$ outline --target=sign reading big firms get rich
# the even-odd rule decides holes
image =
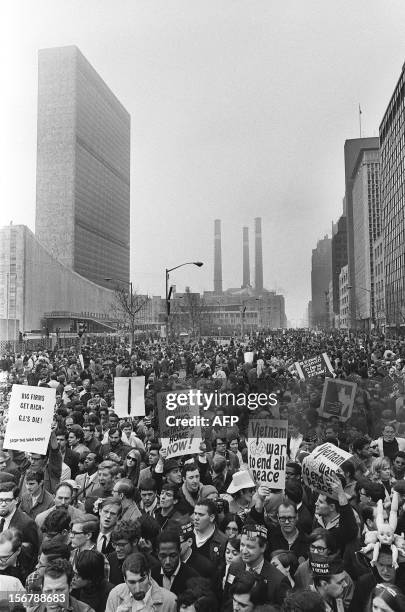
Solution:
[[[248,464],[251,472],[256,483],[266,485],[272,488],[279,489],[284,489],[285,485],[285,475],[287,451],[288,420],[276,420],[250,419],[248,431]]]
[[[179,391],[179,393],[159,393],[157,397],[158,414],[159,422],[159,430],[162,446],[167,452],[166,458],[199,453],[202,440],[201,426],[200,421],[200,409],[198,405],[191,405],[189,401],[185,401],[183,396],[187,397],[186,393]],[[171,402],[170,412],[167,408],[168,403],[167,401],[169,395]],[[175,398],[180,395],[178,403]]]
[[[13,384],[8,413],[8,420],[5,434],[4,449],[16,450],[41,454],[46,454],[51,431],[57,389],[44,387],[20,385]]]

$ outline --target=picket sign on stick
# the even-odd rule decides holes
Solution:
[[[287,451],[288,424],[287,420],[250,419],[248,429],[248,465],[251,472],[256,483],[266,485],[272,488],[280,489],[284,489],[285,485],[285,475]]]
[[[137,377],[114,377],[114,410],[119,418],[131,418],[137,416],[145,416],[145,404],[144,397],[145,379],[144,375]]]
[[[199,418],[201,413],[198,405],[176,405],[175,409],[168,410],[166,407],[166,401],[168,394],[174,403],[177,393],[158,393],[157,399],[159,426],[159,430],[162,446],[167,452],[166,458],[191,454],[199,453],[202,440],[201,426]],[[185,421],[176,423],[176,419],[181,419]]]
[[[302,474],[304,483],[316,492],[327,495],[330,498],[338,499],[331,485],[335,483],[340,479],[338,475],[343,476],[343,472],[340,466],[347,460],[351,458],[352,455],[330,443],[326,443],[315,448],[309,455],[304,458],[302,465]]]
[[[52,388],[14,384],[12,388],[8,414],[8,419],[4,442],[4,449],[16,450],[26,452],[30,452],[45,455],[47,451],[53,418],[56,398],[56,389]]]
[[[299,376],[301,380],[307,380],[313,377],[318,376],[322,374],[327,374],[334,375],[334,369],[326,352],[314,357],[299,361],[294,364]]]

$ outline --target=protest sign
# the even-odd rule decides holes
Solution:
[[[250,419],[248,430],[248,465],[254,479],[257,483],[262,484],[278,489],[284,489],[285,485],[285,474],[287,451],[288,420],[274,420]]]
[[[165,393],[159,393],[157,398],[159,425],[159,431],[161,439],[162,449],[167,449],[167,454],[166,458],[190,454],[199,453],[202,440],[201,427],[200,409],[198,405],[191,405],[189,400],[186,402],[181,400],[187,397],[188,389],[187,392]],[[172,404],[176,404],[176,408],[168,410],[166,406],[168,395]]]
[[[244,353],[244,362],[252,364],[253,363],[254,353],[249,351]]]
[[[340,421],[344,422],[348,420],[352,415],[353,408],[357,385],[355,383],[339,379],[326,379],[324,383],[320,409],[319,413],[321,417],[329,418],[336,415]]]
[[[317,492],[333,498],[337,498],[331,485],[339,480],[338,475],[343,476],[343,472],[340,467],[343,462],[351,458],[352,455],[330,443],[326,443],[315,448],[312,453],[305,457],[302,464],[302,474],[304,483]]]
[[[334,370],[327,353],[321,353],[323,354],[311,358],[299,361],[294,364],[299,376],[301,380],[306,380],[313,377],[318,376],[322,374],[334,374]]]
[[[56,397],[56,389],[52,388],[14,384],[12,388],[8,414],[8,420],[5,434],[4,449],[16,450],[41,454],[46,454],[50,436]]]
[[[145,384],[145,378],[143,375],[138,377],[114,377],[114,412],[121,418],[130,418],[136,416],[145,416],[145,410],[144,392]]]
[[[85,369],[84,364],[84,359],[82,354],[79,354],[79,359],[82,370],[84,370]]]

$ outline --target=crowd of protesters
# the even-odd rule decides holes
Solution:
[[[183,344],[144,340],[131,347],[91,342],[79,348],[3,353],[0,363],[0,609],[38,611],[67,609],[75,612],[194,611],[377,612],[405,612],[405,510],[405,343],[375,335],[285,329],[243,341],[206,339]],[[238,394],[273,393],[278,406],[215,404],[203,416],[237,416],[238,424],[228,427],[217,425],[204,428],[198,454],[167,458],[159,433],[158,394],[187,389]],[[11,391],[15,383],[56,389],[55,415],[46,456],[3,448]],[[252,416],[266,420],[276,417],[289,420],[285,489],[279,490],[255,482],[248,466],[248,422]],[[352,417],[344,423],[338,415],[327,420],[319,416],[324,375],[300,381],[293,363],[327,352],[335,377],[357,383]],[[325,441],[351,453],[333,484],[333,496],[315,493],[302,479],[302,460]],[[120,419],[114,411],[114,380],[115,376],[145,376],[145,417]],[[394,557],[393,534],[379,541],[377,552],[364,550],[378,529],[378,511],[387,518],[395,514],[398,563]],[[253,361],[246,361],[245,352],[253,352]]]

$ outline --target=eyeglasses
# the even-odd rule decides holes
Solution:
[[[72,530],[71,531],[70,529],[69,534],[73,536],[81,535],[85,535],[85,533],[83,532],[79,532]]]
[[[127,461],[136,461],[136,458],[132,456],[127,456]]]
[[[279,522],[285,523],[286,522],[292,522],[296,520],[296,516],[287,516],[283,517],[278,517]]]
[[[14,498],[10,498],[2,499],[0,497],[0,505],[3,504],[8,504],[12,502],[13,500],[14,502]]]
[[[122,549],[129,545],[131,543],[128,541],[124,541],[126,542],[112,542],[112,544],[113,548],[118,549],[118,548]]]
[[[323,553],[327,551],[328,550],[327,547],[322,546],[318,545],[319,546],[312,544],[310,546],[310,551],[312,552],[319,553]]]

